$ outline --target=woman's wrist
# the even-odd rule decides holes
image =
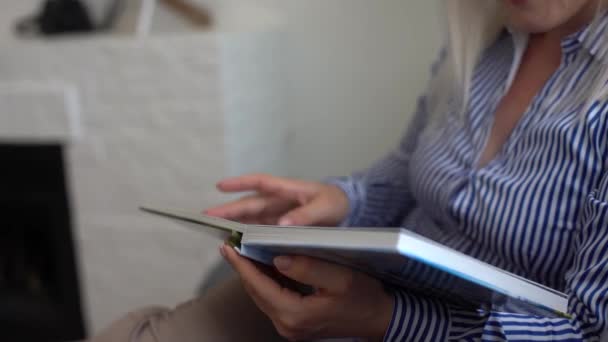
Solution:
[[[334,198],[334,206],[338,206],[336,213],[336,222],[332,222],[336,225],[341,226],[349,226],[351,222],[353,214],[356,213],[358,202],[353,182],[347,177],[342,177],[340,178],[334,178],[328,179],[324,182],[328,187]]]
[[[370,325],[371,331],[370,337],[372,338],[372,341],[383,341],[387,330],[392,320],[395,303],[394,295],[388,292],[384,292],[382,298],[378,302],[377,308]]]
[[[348,216],[349,210],[349,199],[347,195],[342,188],[337,185],[333,184],[328,184],[328,190],[331,194],[332,202],[335,208],[335,215],[334,220],[335,225],[339,224]]]

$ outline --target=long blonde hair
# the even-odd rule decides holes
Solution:
[[[471,84],[474,70],[484,49],[494,42],[499,34],[506,28],[506,22],[500,11],[500,5],[498,0],[445,0],[444,4],[446,28],[446,54],[445,61],[440,65],[435,77],[431,84],[431,110],[432,114],[444,113],[449,99],[456,101],[462,112],[466,110],[470,95]],[[608,63],[606,63],[589,88],[584,113],[595,101],[608,99],[608,89],[605,85],[608,81]],[[607,0],[600,0],[596,17],[591,24],[591,31],[599,23],[603,6]]]

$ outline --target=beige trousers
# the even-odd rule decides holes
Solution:
[[[180,305],[173,310],[157,307],[151,307],[133,312],[116,321],[98,335],[92,338],[91,342],[183,342],[262,341],[266,342],[285,341],[276,332],[271,322],[254,304],[242,287],[238,279],[232,279],[208,291],[206,295]]]

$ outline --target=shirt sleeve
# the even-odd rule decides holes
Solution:
[[[569,314],[572,318],[554,318],[498,312],[489,312],[461,310],[441,301],[412,295],[404,292],[394,292],[395,302],[392,320],[384,338],[385,342],[407,341],[600,341],[601,333],[607,329],[608,301],[608,175],[604,175],[598,189],[588,196],[584,212],[580,221],[573,246],[575,253],[572,268],[565,274],[569,299]]]
[[[398,146],[386,156],[367,169],[347,177],[329,179],[328,183],[336,185],[344,191],[349,201],[349,213],[341,225],[355,227],[396,226],[400,224],[402,219],[415,204],[414,198],[411,194],[407,179],[408,169],[411,155],[416,145],[420,131],[424,128],[428,116],[426,96],[421,96],[418,101],[416,112]]]

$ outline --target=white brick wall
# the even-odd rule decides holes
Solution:
[[[80,107],[78,91],[74,84],[69,84],[61,82],[25,82],[16,82],[0,83],[0,101],[6,114],[0,116],[0,137],[5,140],[37,140],[41,141],[58,140],[68,140],[77,139],[81,133],[80,116]]]
[[[126,311],[149,304],[173,305],[191,296],[208,268],[217,261],[218,239],[185,230],[167,221],[139,213],[136,208],[142,204],[165,204],[184,208],[199,209],[224,200],[213,188],[215,181],[226,175],[254,171],[283,173],[285,130],[279,119],[285,112],[282,105],[282,80],[273,51],[281,37],[274,32],[241,34],[189,34],[176,36],[164,35],[139,40],[103,38],[0,43],[0,140],[30,140],[42,137],[66,142],[71,190],[86,310],[91,330],[95,331]],[[77,91],[80,136],[71,134],[64,121],[69,116],[70,106],[61,90],[39,91],[39,87],[62,84]]]

